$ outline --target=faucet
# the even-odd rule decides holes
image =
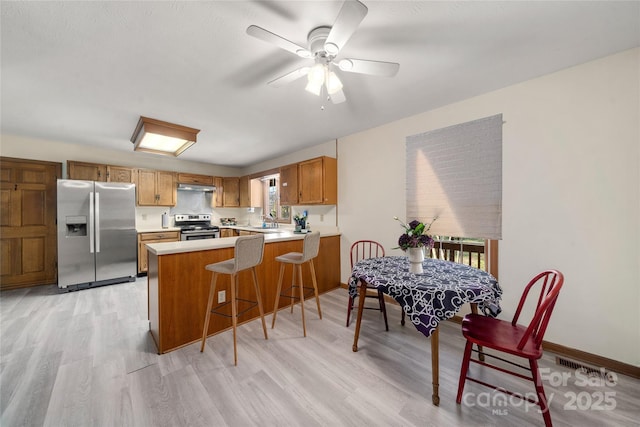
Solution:
[[[268,228],[277,228],[280,226],[279,225],[275,218],[270,214],[268,216],[266,215],[263,216],[263,220],[264,220],[266,224],[267,221],[270,223],[265,226]]]

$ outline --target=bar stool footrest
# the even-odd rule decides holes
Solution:
[[[294,286],[290,286],[282,291],[279,296],[282,297],[293,299],[299,299],[299,295],[294,293],[293,290]],[[307,291],[304,295],[305,299],[308,297],[315,295],[315,291],[313,287],[304,287],[303,285],[303,289]],[[291,292],[290,294],[285,293],[288,291],[292,291]],[[299,286],[295,286],[296,289]]]
[[[249,307],[245,308],[241,311],[238,311],[237,316],[238,317],[250,310],[258,306],[257,301],[249,300],[240,298],[236,298],[236,301],[244,302],[249,304]],[[211,313],[217,315],[224,317],[230,318],[234,317],[232,315],[220,311],[221,308],[229,304],[232,301],[228,301],[215,307],[211,311]]]

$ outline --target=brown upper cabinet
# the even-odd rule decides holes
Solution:
[[[330,205],[337,204],[337,159],[324,156],[298,163],[298,204],[302,205],[311,204],[325,204]]]
[[[223,178],[219,177],[213,177],[213,184],[215,187],[215,191],[212,198],[212,207],[223,207],[224,205],[223,194],[224,196]]]
[[[240,207],[262,207],[263,204],[262,199],[262,185],[259,179],[252,179],[248,176],[239,177],[239,189]]]
[[[83,162],[69,161],[67,163],[67,174],[69,179],[99,181],[106,181],[106,165],[102,164],[87,163]]]
[[[236,177],[226,177],[222,178],[223,192],[223,207],[240,207],[240,178]]]
[[[112,182],[135,183],[135,169],[131,168],[116,166],[107,165],[107,182]]]
[[[143,169],[138,169],[136,182],[137,186],[137,205],[142,206],[175,206],[176,202],[176,173],[172,172]]]
[[[107,182],[125,182],[130,183],[134,182],[134,168],[84,162],[68,161],[67,164],[67,174],[69,179],[84,180]]]
[[[178,183],[185,184],[214,185],[214,177],[212,176],[194,174],[186,173],[178,173],[177,178]]]
[[[280,166],[279,173],[280,177],[279,186],[280,206],[289,206],[298,204],[298,164],[293,164],[281,167]]]

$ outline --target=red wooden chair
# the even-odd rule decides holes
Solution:
[[[461,370],[456,402],[460,405],[466,380],[472,381],[477,383],[520,398],[540,406],[546,426],[552,426],[550,414],[537,363],[543,353],[541,344],[555,304],[564,280],[563,274],[555,270],[548,270],[540,273],[529,282],[524,291],[512,321],[505,321],[476,314],[467,314],[462,321],[462,333],[467,340]],[[537,401],[521,394],[512,392],[467,375],[470,362],[476,363],[534,382],[537,396]],[[525,370],[530,371],[530,376],[526,375],[493,365],[481,360],[471,359],[471,355],[473,344],[527,359],[529,363],[529,367],[524,366],[484,352],[484,350],[479,351],[480,355],[497,359]],[[541,286],[534,315],[528,326],[522,326],[517,323],[529,292],[536,284]]]
[[[351,269],[360,260],[369,258],[384,257],[385,255],[384,247],[380,243],[370,240],[361,240],[353,243],[350,250]],[[368,293],[364,296],[367,298],[376,298],[378,301],[378,307],[373,307],[365,306],[364,309],[371,309],[380,310],[383,314],[386,329],[388,332],[388,325],[384,295],[382,291],[374,287],[370,287],[366,287],[375,291],[375,293]],[[354,298],[349,296],[346,325],[348,327],[350,323],[350,316],[354,306]]]

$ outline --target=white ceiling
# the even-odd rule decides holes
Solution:
[[[253,23],[305,47],[308,32],[317,26],[333,24],[343,1],[161,1],[1,2],[1,133],[98,146],[131,152],[130,137],[141,115],[201,129],[197,143],[181,155],[180,159],[242,167],[490,91],[640,45],[640,2],[521,1],[492,2],[379,1],[363,0],[370,11],[339,56],[401,63],[399,73],[393,78],[341,73],[347,103],[334,105],[304,91],[305,77],[279,89],[265,83],[310,62],[246,34],[246,28]]]

